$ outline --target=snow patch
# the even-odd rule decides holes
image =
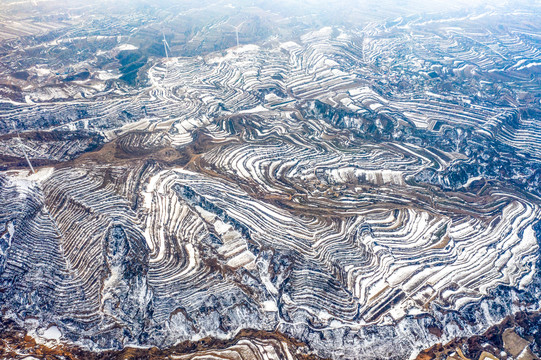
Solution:
[[[267,109],[261,105],[258,105],[257,107],[250,109],[239,111],[239,113],[252,113],[265,112],[269,110]]]
[[[60,331],[57,326],[52,326],[45,330],[45,331],[42,336],[44,338],[48,340],[54,340],[59,341],[62,335]]]
[[[130,44],[119,44],[115,49],[119,51],[124,51],[137,50],[138,48],[137,46]]]
[[[267,300],[262,303],[264,311],[271,312],[277,312],[278,310],[278,308],[275,301],[271,300]]]

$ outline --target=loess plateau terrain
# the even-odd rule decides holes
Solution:
[[[45,1],[0,1],[0,357],[7,359],[427,359],[540,359],[541,348],[541,4],[531,1],[474,6],[461,2],[443,9],[445,3],[403,2],[381,1],[378,5],[247,1],[234,3],[204,0],[177,2],[73,2],[65,6]]]

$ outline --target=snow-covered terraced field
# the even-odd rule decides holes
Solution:
[[[539,87],[540,29],[522,28],[507,17],[507,29],[493,24],[504,16],[493,11],[474,21],[467,17],[436,18],[408,17],[355,29],[324,27],[285,42],[273,37],[260,45],[247,44],[197,57],[151,58],[142,71],[146,79],[142,87],[98,87],[79,97],[77,85],[27,94],[26,103],[0,97],[0,156],[18,165],[0,172],[0,302],[4,316],[39,334],[55,325],[62,339],[94,350],[115,349],[130,345],[167,347],[188,340],[231,339],[244,329],[281,333],[303,342],[303,353],[338,359],[412,358],[425,347],[482,332],[511,313],[540,307],[541,175],[541,115]],[[180,359],[295,359],[297,355],[284,339],[244,338],[231,346],[172,357]],[[36,174],[27,170],[22,151],[36,166]]]

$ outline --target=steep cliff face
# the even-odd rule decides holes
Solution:
[[[322,360],[323,359],[309,352],[305,345],[280,333],[250,330],[243,330],[234,337],[227,340],[221,340],[213,338],[205,338],[196,342],[184,341],[172,347],[161,349],[154,347],[147,348],[133,347],[127,347],[121,350],[109,350],[97,352],[90,351],[79,346],[66,344],[59,344],[54,340],[47,340],[41,339],[37,341],[14,323],[10,321],[5,321],[0,326],[0,357],[12,359],[45,358],[62,359],[108,360],[132,358],[157,360],[166,358],[185,359],[233,359],[237,360],[272,359]]]
[[[425,350],[418,355],[417,359],[421,360],[426,359],[457,359],[463,357],[467,357],[473,359],[481,359],[517,358],[538,359],[541,346],[541,338],[539,335],[539,330],[540,312],[520,312],[515,315],[506,317],[503,321],[496,325],[489,328],[485,333],[468,337],[457,338],[446,344],[439,344]]]

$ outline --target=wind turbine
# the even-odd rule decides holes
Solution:
[[[162,42],[163,41],[165,53],[166,55],[167,60],[168,58],[168,54],[167,50],[169,49],[169,52],[171,52],[171,50],[168,43],[167,44],[167,40],[166,40],[164,32],[162,31],[163,38]]]
[[[171,50],[165,36],[164,32],[162,31],[164,48],[167,61],[166,62],[166,66],[165,73],[163,79],[164,81],[167,75],[169,55],[167,50],[169,49],[169,52],[171,52]]]
[[[241,26],[246,22],[244,21],[239,24],[240,25],[235,26],[230,24],[226,24],[234,28],[236,33],[236,40],[237,48],[239,45],[239,30]]]
[[[12,121],[12,124],[15,131],[19,140],[20,145],[26,160],[32,172],[35,174],[35,171],[25,150],[26,145],[24,144],[23,143],[21,138],[20,137],[19,132],[18,132],[14,121]]]
[[[240,24],[239,26],[235,27],[236,35],[236,39],[237,47],[239,46],[239,42],[238,29],[240,28]]]

